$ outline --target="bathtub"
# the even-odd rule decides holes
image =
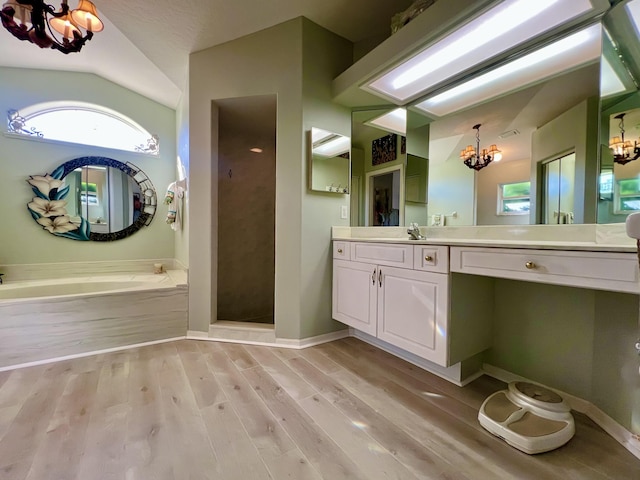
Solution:
[[[123,291],[142,290],[149,290],[161,288],[172,288],[177,285],[168,274],[155,275],[155,274],[139,275],[86,277],[10,282],[0,286],[0,303],[5,300],[17,300],[56,297],[77,296]]]
[[[77,356],[134,345],[184,337],[187,331],[188,289],[184,272],[170,272],[157,275],[147,274],[106,275],[52,279],[10,281],[0,286],[0,371],[61,358]]]

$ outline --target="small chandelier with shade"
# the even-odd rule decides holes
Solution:
[[[80,51],[86,42],[92,39],[94,33],[102,31],[104,27],[103,23],[98,16],[95,5],[90,0],[79,0],[77,8],[71,10],[68,5],[67,0],[63,0],[59,11],[55,11],[54,7],[39,0],[9,0],[4,3],[0,12],[0,17],[2,24],[12,35],[21,40],[25,40],[35,44],[42,48],[52,48],[66,54]]]
[[[477,171],[478,171],[490,164],[493,161],[498,161],[502,158],[500,151],[495,144],[490,145],[490,149],[484,149],[480,150],[480,144],[479,131],[481,124],[477,124],[472,128],[476,130],[476,146],[469,145],[461,151],[460,156],[466,166]]]
[[[623,165],[639,158],[640,158],[640,146],[635,140],[632,144],[631,141],[625,139],[624,119],[625,113],[621,113],[613,117],[619,120],[620,136],[614,136],[611,140],[609,146],[612,152],[614,162]]]

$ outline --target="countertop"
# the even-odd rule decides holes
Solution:
[[[452,227],[420,227],[421,234],[427,238],[420,240],[410,240],[406,227],[332,227],[332,240],[387,243],[399,243],[421,245],[475,246],[481,247],[592,251],[626,252],[631,253],[637,252],[636,241],[626,236],[623,224],[598,225],[590,224],[586,225],[543,225]]]

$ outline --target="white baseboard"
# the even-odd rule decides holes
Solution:
[[[301,349],[329,342],[350,336],[349,331],[347,329],[302,339],[288,339],[276,338],[275,342],[256,341],[244,339],[240,339],[228,338],[205,332],[193,331],[188,331],[186,339],[212,341],[217,341],[229,343],[233,343],[262,346],[277,347],[295,349]]]
[[[550,387],[544,386],[559,393],[567,402],[572,409],[587,416],[624,447],[635,456],[640,459],[640,435],[632,433],[625,428],[592,403],[583,399]],[[538,383],[489,364],[483,364],[482,368],[484,373],[492,377],[507,383],[514,381],[522,381],[534,383]]]
[[[122,346],[99,350],[86,352],[36,361],[2,367],[0,367],[0,372],[48,364],[68,360],[103,354],[110,353],[137,348],[175,341],[185,339],[185,336],[171,338]]]

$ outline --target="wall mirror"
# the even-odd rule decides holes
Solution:
[[[156,191],[150,179],[137,167],[129,163],[124,163],[105,157],[87,156],[74,159],[59,166],[50,174],[31,176],[27,181],[31,186],[35,196],[28,205],[28,210],[35,221],[50,233],[60,237],[83,241],[110,241],[126,238],[151,222],[155,213],[157,202]]]
[[[393,107],[358,111],[352,113],[352,182],[353,191],[351,201],[352,225],[381,226],[396,226],[416,222],[422,224],[426,223],[428,180],[428,123],[423,116],[414,116],[412,112]]]
[[[319,191],[331,193],[346,194],[350,192],[349,186],[350,174],[350,154],[351,142],[349,137],[313,127],[309,133],[311,149],[309,171],[309,188],[314,191]]]
[[[405,165],[405,190],[415,189],[407,184],[410,154],[422,158],[428,164],[426,193],[427,203],[417,217],[411,218],[408,200],[416,197],[405,195],[404,224],[417,220],[420,225],[487,225],[553,223],[594,223],[596,219],[596,193],[599,151],[598,138],[602,28],[598,22],[547,40],[543,44],[523,51],[488,70],[437,90],[434,94],[408,107],[406,117],[406,152],[398,161]],[[502,155],[479,172],[467,167],[459,156],[469,145],[486,149],[495,144]],[[356,149],[362,150],[364,169],[372,167],[367,153],[369,138],[361,142],[359,131],[369,125],[360,118],[370,112],[353,113],[354,177],[356,173]],[[553,163],[562,157],[566,168],[556,173]],[[534,68],[512,68],[515,61]]]
[[[605,15],[603,22],[604,26],[602,64],[601,132],[600,145],[601,157],[598,198],[598,223],[609,223],[624,222],[628,214],[640,211],[640,151],[637,147],[640,143],[640,92],[638,88],[640,77],[640,43],[639,39],[640,9],[640,0],[628,0],[618,4]]]

